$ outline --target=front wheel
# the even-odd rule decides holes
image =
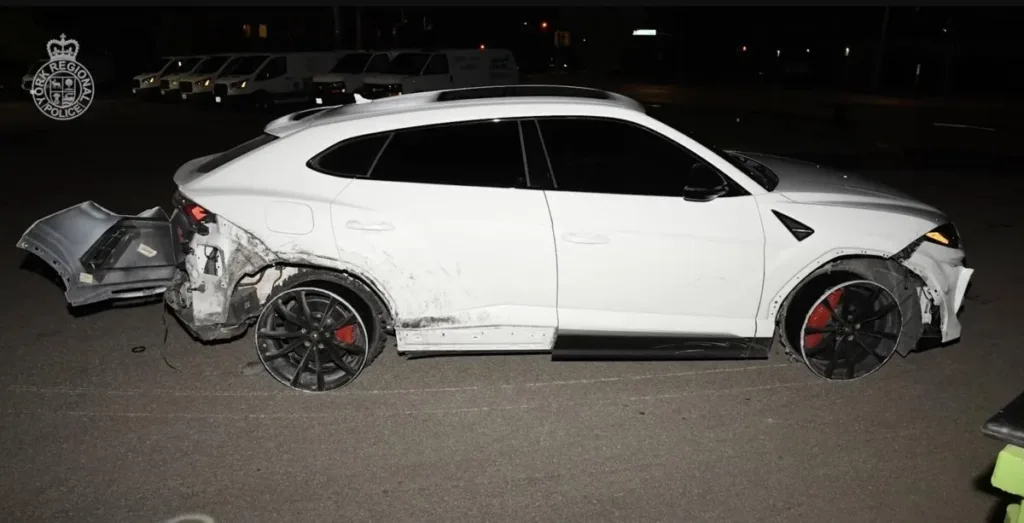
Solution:
[[[832,380],[850,380],[864,377],[880,369],[897,351],[905,355],[915,348],[921,333],[921,318],[916,284],[910,272],[897,263],[889,260],[852,259],[838,261],[816,271],[793,294],[786,306],[780,322],[787,351],[794,359],[802,360],[815,375]]]

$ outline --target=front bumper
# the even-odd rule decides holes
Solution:
[[[943,343],[955,340],[961,337],[962,326],[958,316],[963,306],[966,292],[975,270],[965,266],[965,252],[961,249],[954,249],[927,242],[919,245],[903,263],[907,267],[921,278],[926,283],[920,297],[923,323],[937,327],[938,336]],[[933,311],[938,313],[938,318],[934,317]]]

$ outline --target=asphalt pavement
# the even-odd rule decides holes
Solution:
[[[958,165],[905,151],[939,151],[953,159],[949,144],[975,143],[984,151],[986,138],[965,129],[945,129],[931,137],[853,136],[849,131],[794,122],[667,106],[651,108],[652,114],[713,139],[722,147],[799,155],[857,169],[946,209],[960,229],[976,274],[963,316],[963,341],[895,361],[867,379],[852,383],[828,383],[776,353],[766,362],[553,363],[547,356],[442,357],[403,361],[391,347],[352,386],[323,395],[290,392],[250,363],[255,355],[251,339],[207,347],[194,341],[157,305],[70,311],[59,288],[13,244],[34,220],[88,198],[124,214],[170,203],[173,170],[189,159],[228,148],[256,135],[269,116],[119,100],[98,100],[80,120],[50,122],[26,102],[0,105],[0,170],[10,185],[1,222],[0,281],[7,302],[0,320],[0,448],[0,512],[6,521],[163,522],[184,514],[204,515],[195,521],[237,522],[718,521],[945,522],[987,521],[1005,502],[986,484],[999,444],[980,435],[981,423],[1021,391],[1024,361],[1016,300],[1024,291],[1019,201],[1024,182],[1009,163],[987,150]]]

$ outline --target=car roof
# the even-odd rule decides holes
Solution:
[[[403,95],[359,103],[300,111],[270,122],[265,128],[265,132],[279,136],[290,134],[309,126],[331,125],[337,123],[427,110],[434,111],[456,110],[472,106],[476,108],[525,106],[540,103],[550,103],[577,108],[583,114],[588,113],[587,108],[618,108],[644,113],[643,105],[630,98],[616,93],[589,88],[559,85],[517,84],[423,92]]]

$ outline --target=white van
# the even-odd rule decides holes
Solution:
[[[397,55],[410,50],[393,50],[385,52],[359,51],[353,52],[342,57],[328,73],[314,76],[313,80],[314,90],[314,100],[317,105],[334,105],[353,102],[352,93],[362,87],[365,76],[375,74],[386,73],[391,59]]]
[[[182,100],[212,100],[215,81],[219,78],[236,63],[244,57],[258,55],[254,53],[236,53],[234,54],[222,54],[210,56],[195,68],[191,73],[183,75],[178,78],[178,90]]]
[[[347,51],[273,53],[249,56],[241,60],[229,70],[224,71],[222,75],[216,80],[214,88],[214,102],[224,105],[247,102],[263,107],[276,103],[283,103],[289,101],[307,101],[312,87],[312,78],[316,75],[328,72]]]
[[[161,77],[160,82],[160,93],[162,96],[176,100],[179,98],[179,81],[183,76],[191,74],[204,62],[211,57],[207,56],[196,56],[181,59],[172,64],[164,73]]]
[[[400,53],[392,59],[385,74],[366,75],[364,85],[358,92],[365,98],[372,99],[408,93],[491,85],[509,85],[519,83],[518,67],[511,52],[503,49],[454,49],[428,52],[412,52]]]
[[[159,87],[162,76],[173,66],[176,66],[179,60],[189,58],[189,57],[164,56],[152,62],[144,68],[144,72],[133,77],[132,93],[139,96],[153,96],[159,94]]]

